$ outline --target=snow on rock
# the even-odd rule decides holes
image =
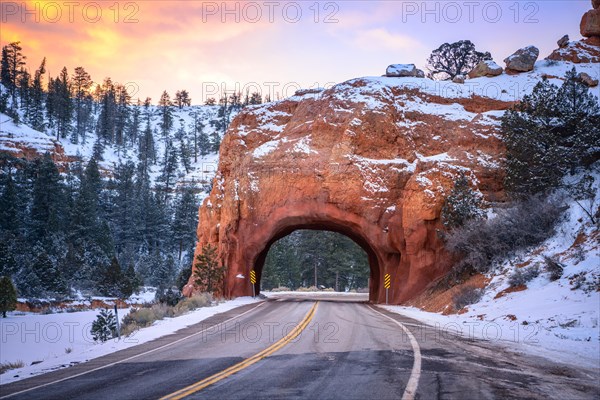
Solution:
[[[527,72],[533,70],[536,61],[539,56],[539,49],[534,46],[529,46],[518,50],[513,54],[505,59],[506,66],[507,70],[518,72]]]
[[[388,66],[386,70],[386,77],[411,77],[424,78],[424,72],[421,70],[416,68],[415,64],[393,64]]]
[[[479,77],[491,77],[501,75],[504,69],[498,65],[492,60],[483,60],[469,72],[468,75],[471,79]]]

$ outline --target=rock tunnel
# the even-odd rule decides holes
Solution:
[[[400,304],[419,294],[434,280],[448,271],[452,261],[439,234],[443,227],[439,218],[443,203],[458,173],[466,173],[471,179],[474,187],[487,196],[502,197],[501,159],[503,148],[498,136],[497,112],[485,113],[510,106],[497,101],[487,102],[479,98],[456,99],[459,105],[401,85],[401,81],[363,78],[346,82],[324,91],[306,92],[285,100],[246,108],[232,122],[221,144],[219,165],[211,192],[199,209],[197,256],[206,244],[216,246],[220,264],[226,268],[221,294],[228,298],[251,295],[250,271],[255,270],[258,280],[254,287],[258,293],[262,269],[267,253],[274,242],[298,229],[330,230],[346,235],[366,251],[370,266],[370,302],[385,303],[384,274],[391,275],[390,304]],[[438,103],[435,116],[414,111],[423,101]],[[188,295],[201,290],[191,277],[183,292]]]

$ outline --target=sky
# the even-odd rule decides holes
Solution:
[[[535,44],[540,50],[540,58],[547,57],[556,46],[556,41],[566,33],[573,40],[580,40],[579,23],[584,12],[591,8],[591,0],[493,1],[270,1],[163,1],[159,0],[127,1],[104,0],[12,1],[0,0],[0,45],[20,41],[27,59],[27,67],[33,72],[46,56],[48,73],[55,77],[65,65],[70,73],[81,65],[91,74],[93,80],[100,83],[107,77],[126,86],[134,99],[151,97],[155,104],[164,89],[173,96],[176,90],[184,89],[190,92],[194,104],[201,104],[209,97],[218,97],[224,91],[259,91],[275,99],[290,96],[299,88],[325,87],[356,77],[382,75],[390,63],[413,63],[424,69],[429,54],[443,43],[466,39],[473,41],[479,51],[490,51],[498,64],[504,66],[503,59],[522,47]]]

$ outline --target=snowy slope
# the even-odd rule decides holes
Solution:
[[[541,245],[508,260],[495,271],[489,274],[490,281],[481,300],[467,307],[466,313],[458,315],[446,315],[426,312],[414,307],[384,306],[390,310],[411,317],[431,325],[438,326],[441,332],[456,332],[467,337],[475,337],[500,342],[509,349],[540,355],[581,366],[600,368],[600,232],[576,202],[571,201],[564,220],[557,229],[556,234]],[[509,288],[508,279],[517,268],[528,268],[538,264],[540,268],[540,275],[528,283],[525,291],[505,292]],[[565,265],[563,277],[555,281],[550,281],[548,272],[544,270],[543,255],[554,257]],[[595,174],[596,196],[595,203],[597,208],[600,201],[600,174]]]

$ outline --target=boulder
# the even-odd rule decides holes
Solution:
[[[464,84],[465,80],[465,76],[463,75],[456,75],[452,80],[453,83],[460,84]]]
[[[594,9],[590,10],[583,15],[580,25],[580,31],[582,36],[587,37],[595,37],[600,36],[600,9]]]
[[[416,68],[415,64],[393,64],[387,67],[385,76],[390,77],[413,77],[424,78],[424,72],[421,70]]]
[[[557,41],[559,48],[563,48],[567,46],[569,42],[569,37],[568,35],[564,35],[562,38]]]
[[[506,66],[507,70],[518,72],[525,72],[532,71],[539,55],[539,49],[534,46],[529,46],[518,50],[513,54],[505,59]]]
[[[589,87],[594,87],[598,86],[600,80],[594,79],[588,74],[586,73],[580,73],[576,76],[580,81]]]
[[[481,61],[474,69],[470,71],[468,75],[471,79],[479,77],[491,77],[501,75],[504,69],[498,65],[492,60],[487,60],[485,61]]]

